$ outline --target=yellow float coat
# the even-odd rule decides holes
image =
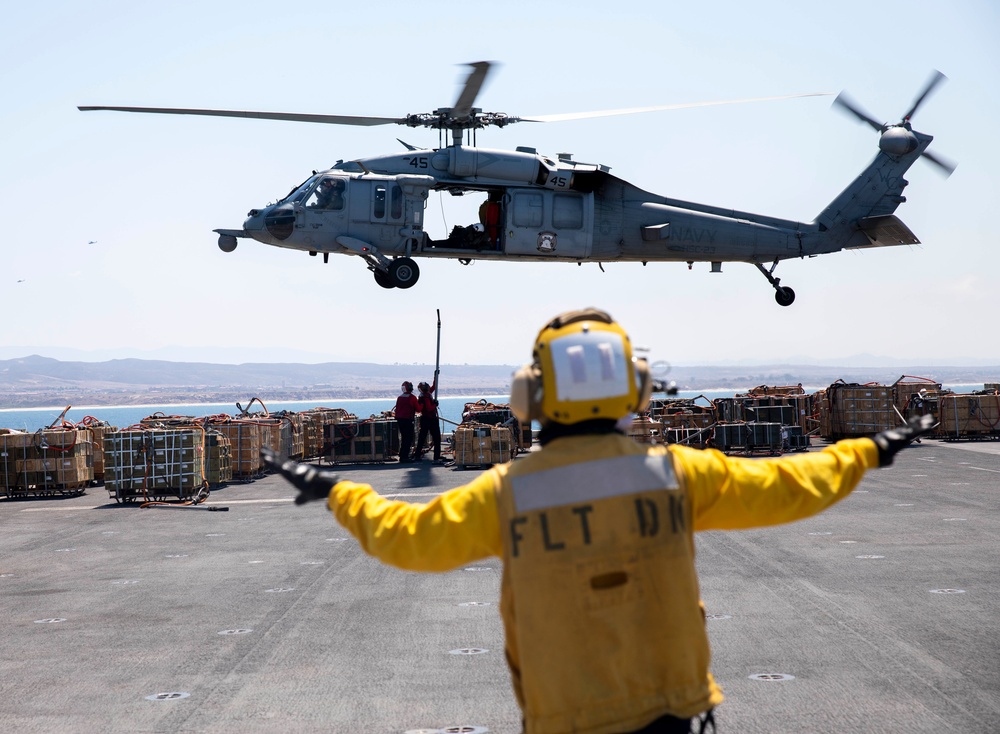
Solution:
[[[730,530],[779,524],[811,516],[846,496],[878,461],[877,448],[870,439],[846,439],[819,452],[769,459],[733,458],[713,450],[643,446],[619,434],[564,437],[513,463],[488,469],[466,485],[446,491],[429,503],[417,504],[382,499],[370,486],[344,481],[333,487],[327,504],[340,523],[358,539],[365,551],[385,562],[410,571],[447,571],[489,556],[504,558],[501,610],[506,636],[506,652],[516,696],[524,714],[527,734],[606,734],[637,729],[666,714],[687,719],[723,701],[709,670],[710,655],[695,569],[693,532],[704,530]]]

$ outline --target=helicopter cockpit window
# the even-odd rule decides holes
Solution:
[[[287,195],[279,201],[279,203],[296,202],[301,201],[307,191],[316,181],[316,177],[312,176],[304,182],[295,188]]]
[[[332,177],[324,177],[308,197],[305,204],[309,208],[325,210],[343,210],[345,203],[344,194],[346,186],[343,179]]]

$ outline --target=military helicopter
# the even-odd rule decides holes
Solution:
[[[77,109],[250,118],[361,126],[394,124],[439,130],[438,148],[419,148],[403,142],[405,152],[339,162],[329,170],[316,172],[274,204],[250,210],[241,229],[217,229],[219,248],[232,253],[241,238],[322,255],[325,263],[331,253],[360,256],[382,288],[411,288],[420,277],[416,257],[491,260],[586,262],[710,262],[712,272],[720,272],[723,261],[752,263],[770,283],[780,306],[791,306],[796,293],[773,275],[779,261],[851,249],[920,243],[893,213],[903,201],[904,173],[922,155],[950,174],[955,166],[925,151],[933,138],[911,129],[910,118],[945,75],[936,72],[899,123],[880,123],[842,94],[835,103],[879,131],[879,153],[854,181],[811,222],[799,222],[664,197],[643,190],[611,174],[608,166],[575,161],[568,153],[551,157],[524,146],[512,151],[475,147],[476,130],[525,122],[546,122],[786,97],[674,105],[523,118],[473,107],[492,64],[475,62],[453,106],[400,118],[173,108],[82,106]],[[446,239],[434,240],[424,231],[424,207],[431,190],[483,197],[478,223],[453,228]]]

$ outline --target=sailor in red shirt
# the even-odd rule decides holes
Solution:
[[[418,384],[419,395],[418,400],[420,407],[419,432],[413,456],[413,461],[419,461],[428,436],[430,434],[433,451],[433,457],[435,461],[441,461],[441,435],[437,409],[437,400],[433,397],[439,372],[436,370],[434,376],[434,384],[428,385],[425,381]]]
[[[417,397],[413,395],[413,384],[408,381],[404,381],[401,386],[403,391],[401,395],[397,397],[394,413],[396,418],[400,437],[399,463],[407,463],[411,461],[411,451],[414,439],[414,419],[420,408]]]

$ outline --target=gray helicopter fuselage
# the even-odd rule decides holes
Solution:
[[[904,243],[879,240],[861,221],[888,217],[903,200],[903,173],[929,144],[931,137],[915,132],[920,145],[902,156],[880,152],[864,172],[812,222],[793,221],[658,196],[611,175],[609,167],[577,162],[567,156],[547,157],[527,148],[510,151],[460,146],[412,151],[351,161],[314,175],[278,203],[251,212],[242,230],[218,230],[223,237],[251,237],[266,244],[318,253],[360,254],[376,267],[397,256],[540,261],[599,261],[766,262],[833,252],[846,248]],[[497,214],[489,237],[432,240],[424,233],[423,210],[431,189],[459,194],[488,194],[496,202]],[[340,205],[331,208],[319,201],[324,180],[342,187]]]

